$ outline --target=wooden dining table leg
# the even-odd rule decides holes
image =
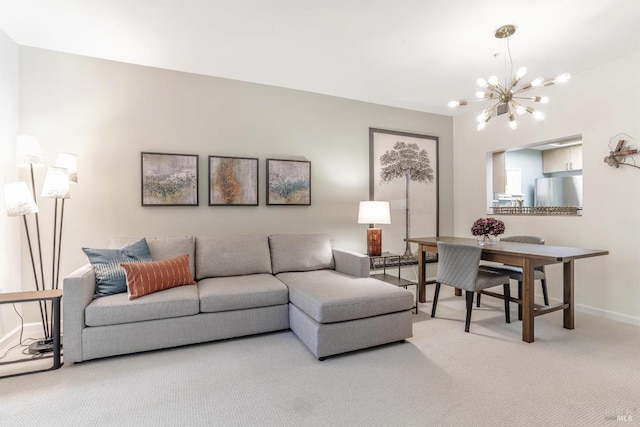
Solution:
[[[569,261],[564,263],[563,264],[563,301],[567,306],[563,311],[563,326],[567,329],[574,329],[574,261]]]
[[[534,268],[532,260],[528,259],[524,259],[523,266],[523,281],[522,304],[522,340],[529,343],[534,342],[534,272]]]

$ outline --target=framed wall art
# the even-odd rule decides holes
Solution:
[[[198,155],[141,152],[141,188],[142,206],[198,206]]]
[[[267,205],[292,205],[311,206],[311,162],[309,161],[266,159],[267,191]]]
[[[390,201],[391,215],[391,224],[383,226],[385,238],[383,242],[384,250],[394,253],[403,254],[403,258],[416,258],[410,244],[403,240],[408,237],[433,236],[439,235],[439,224],[438,137],[411,133],[369,128],[370,150],[370,200]]]
[[[209,180],[209,206],[257,206],[259,202],[258,199],[258,158],[214,156],[209,156],[208,170]]]

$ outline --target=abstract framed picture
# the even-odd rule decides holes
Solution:
[[[404,238],[420,236],[437,236],[439,232],[439,220],[438,137],[412,133],[369,128],[370,154],[370,200],[389,201],[391,210],[391,224],[381,226],[384,230],[384,250],[393,253],[402,254],[405,259],[416,257],[409,243],[405,242]]]
[[[141,152],[141,188],[142,206],[198,206],[198,155]]]
[[[286,205],[311,206],[311,162],[309,161],[266,159],[267,191],[266,205]]]
[[[209,182],[209,206],[258,206],[258,159],[254,158],[215,156],[209,156],[208,170]]]

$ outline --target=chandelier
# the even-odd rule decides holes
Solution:
[[[522,101],[544,104],[549,103],[549,98],[545,96],[522,96],[523,93],[533,88],[545,87],[558,83],[564,83],[570,79],[570,73],[565,73],[552,79],[546,79],[542,77],[537,77],[529,83],[518,87],[518,85],[527,72],[527,67],[520,67],[513,76],[513,64],[509,44],[509,37],[515,33],[516,27],[512,25],[506,25],[496,29],[495,38],[505,39],[505,80],[503,85],[495,75],[487,79],[479,78],[476,83],[483,89],[476,92],[474,101],[494,100],[495,104],[483,110],[477,118],[477,130],[479,131],[485,128],[487,122],[494,116],[508,115],[510,129],[517,129],[516,115],[531,114],[536,120],[544,120],[544,114],[529,105],[523,105]],[[470,101],[465,100],[449,101],[448,106],[452,108],[468,105]],[[507,54],[509,61],[509,73],[507,76]]]

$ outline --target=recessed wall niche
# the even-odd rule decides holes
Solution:
[[[529,145],[487,153],[487,213],[492,214],[523,215],[571,215],[576,216],[582,214],[582,173],[583,169],[582,154],[582,135],[575,135]]]

